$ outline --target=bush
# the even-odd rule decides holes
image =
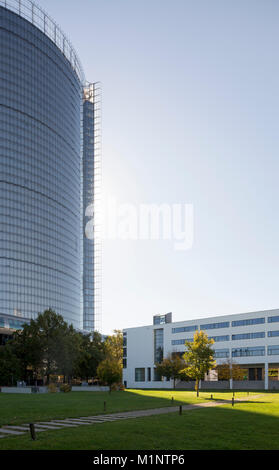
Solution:
[[[60,391],[66,393],[71,392],[72,389],[71,385],[67,384],[62,384],[60,387]]]
[[[48,392],[51,393],[56,393],[57,391],[57,387],[55,383],[50,383],[47,388],[48,388]]]

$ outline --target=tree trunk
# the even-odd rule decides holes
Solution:
[[[176,379],[174,377],[173,382],[173,388],[175,391],[175,381]]]
[[[196,387],[197,397],[199,397],[199,379],[196,379]]]

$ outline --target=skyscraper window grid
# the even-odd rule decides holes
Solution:
[[[87,201],[82,201],[83,189],[83,131],[82,126],[83,92],[86,88],[84,74],[78,58],[71,44],[55,22],[33,2],[26,0],[0,0],[1,79],[0,100],[1,165],[0,202],[1,234],[0,239],[0,286],[1,291],[0,314],[34,318],[46,308],[52,308],[77,328],[91,330],[95,328],[94,308],[100,298],[95,293],[94,277],[97,252],[91,239],[91,256],[83,257],[84,226],[83,215]],[[94,202],[98,177],[94,175],[94,169],[100,159],[100,86],[92,83],[93,99],[93,124],[89,138],[93,148],[84,179],[92,185],[90,203]],[[83,288],[84,272],[90,273],[88,289],[90,300],[86,314],[83,310],[86,294]],[[94,142],[95,133],[99,138]]]

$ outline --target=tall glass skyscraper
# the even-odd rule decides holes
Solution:
[[[96,328],[97,300],[95,280],[95,261],[98,257],[93,240],[85,239],[84,231],[86,220],[84,214],[87,206],[94,203],[96,192],[96,180],[95,169],[99,156],[95,138],[98,133],[96,115],[98,107],[97,87],[86,83],[80,62],[71,44],[55,22],[35,4],[28,0],[0,0],[0,322],[13,317],[35,318],[39,313],[50,307],[76,328],[90,330]]]

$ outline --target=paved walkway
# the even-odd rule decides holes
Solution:
[[[39,432],[75,427],[83,425],[101,424],[106,422],[110,422],[135,418],[171,413],[179,413],[179,405],[172,405],[174,406],[154,409],[139,410],[109,414],[72,418],[60,419],[42,422],[38,422],[34,423],[36,433]],[[23,435],[30,431],[29,424],[21,424],[17,425],[5,425],[0,428],[0,438],[8,437],[13,435],[18,436]],[[228,404],[232,404],[232,400],[220,400],[216,401],[212,400],[213,401],[196,404],[182,405],[182,410],[185,411],[213,407]],[[236,404],[241,401],[249,401],[252,399],[257,399],[263,395],[252,395],[235,399],[234,403]]]

